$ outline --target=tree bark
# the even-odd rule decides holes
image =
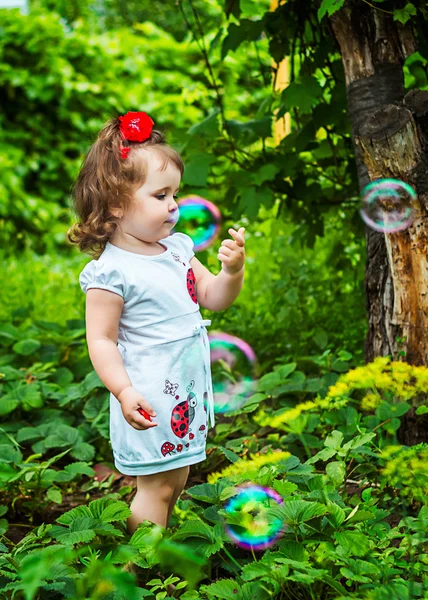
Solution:
[[[344,66],[348,98],[348,109],[352,127],[360,189],[374,179],[389,178],[400,179],[410,184],[417,192],[418,198],[415,204],[416,217],[412,225],[404,231],[386,235],[366,227],[367,254],[365,288],[368,329],[365,345],[365,358],[368,363],[380,355],[390,355],[398,361],[402,356],[406,362],[417,365],[428,365],[428,178],[427,174],[428,152],[428,101],[425,93],[416,90],[404,97],[403,64],[407,56],[416,49],[411,30],[392,19],[391,15],[354,0],[349,0],[342,9],[333,15],[330,22],[334,36],[340,48]],[[407,444],[428,441],[427,415],[416,420],[408,421],[399,433],[400,441]]]

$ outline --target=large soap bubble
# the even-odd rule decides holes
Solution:
[[[255,391],[257,363],[255,352],[248,343],[238,337],[222,332],[209,332],[214,405],[214,413],[222,413],[240,408]]]
[[[360,213],[366,224],[374,230],[386,233],[394,233],[408,228],[414,220],[415,214],[413,204],[416,198],[416,194],[413,188],[405,182],[395,179],[379,179],[371,183],[364,188],[361,208]]]
[[[230,498],[225,506],[226,517],[224,523],[226,533],[235,544],[245,549],[263,550],[273,545],[278,538],[282,536],[285,529],[283,521],[277,517],[273,517],[268,511],[283,503],[283,499],[275,490],[255,484],[249,484],[238,487],[238,494]]]
[[[174,227],[172,233],[176,232],[181,232],[190,236],[194,243],[194,251],[201,251],[209,247],[217,238],[220,232],[221,216],[220,211],[215,204],[199,196],[191,196],[181,199],[178,203],[179,210],[176,213],[179,220]]]

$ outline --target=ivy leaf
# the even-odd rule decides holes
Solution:
[[[318,10],[318,19],[320,22],[327,13],[329,17],[330,16],[339,10],[344,4],[345,0],[322,0],[321,6]]]
[[[401,9],[394,9],[393,13],[393,20],[401,22],[402,24],[406,24],[409,19],[417,14],[417,11],[415,7],[412,3],[407,3],[405,7]]]
[[[280,171],[279,167],[271,163],[263,165],[256,173],[251,174],[251,179],[253,183],[257,185],[261,185],[267,181],[270,181],[274,179],[276,174]]]
[[[209,154],[200,153],[190,157],[186,164],[186,169],[183,176],[182,183],[184,185],[195,186],[199,186],[203,187],[207,185],[207,180],[210,170],[210,166],[214,159],[214,157]]]
[[[283,115],[291,109],[297,107],[304,112],[311,113],[311,108],[316,104],[318,99],[322,94],[323,89],[316,78],[311,75],[304,75],[304,76],[295,81],[291,82],[283,91],[281,95],[282,102],[278,116]]]
[[[223,60],[229,51],[234,51],[245,41],[255,41],[259,39],[264,27],[264,19],[256,21],[248,19],[242,19],[238,25],[231,23],[228,28],[228,34],[225,38],[222,45],[221,57]]]
[[[210,138],[214,138],[220,136],[220,132],[218,120],[218,116],[220,112],[220,108],[216,108],[202,121],[192,126],[187,132],[188,135],[205,135]],[[186,167],[187,170],[187,164]]]

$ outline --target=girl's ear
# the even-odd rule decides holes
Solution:
[[[117,218],[122,218],[123,214],[123,209],[119,207],[120,208],[116,208],[110,209],[110,213]]]

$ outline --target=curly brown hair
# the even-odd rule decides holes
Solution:
[[[184,170],[184,163],[178,152],[166,143],[166,138],[163,132],[153,129],[149,138],[143,142],[137,142],[122,140],[120,132],[120,121],[118,116],[112,118],[104,125],[83,161],[81,168],[72,189],[73,208],[79,221],[71,226],[66,233],[69,242],[78,245],[80,251],[85,252],[98,259],[118,225],[119,218],[112,214],[111,210],[122,206],[125,211],[132,205],[135,191],[145,183],[147,175],[147,162],[141,149],[153,148],[163,160],[161,167],[163,171],[171,161],[180,171],[182,177]],[[121,159],[120,144],[131,149],[126,159]]]

